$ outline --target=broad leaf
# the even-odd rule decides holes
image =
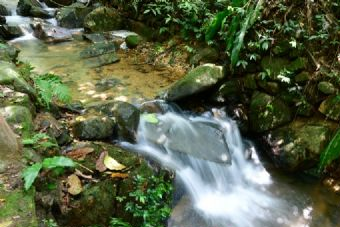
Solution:
[[[57,167],[75,167],[76,165],[76,164],[72,159],[62,156],[57,156],[50,158],[46,158],[44,159],[42,164],[43,168],[49,169]]]
[[[31,166],[24,169],[22,173],[22,176],[24,180],[24,186],[25,190],[28,190],[32,185],[34,181],[38,175],[42,167],[42,163],[39,162]]]
[[[334,160],[339,157],[340,157],[340,129],[339,129],[334,136],[324,151],[321,153],[319,165],[319,172],[323,171],[324,168]]]
[[[205,34],[205,40],[208,41],[212,40],[215,36],[220,30],[223,23],[222,23],[225,19],[230,13],[230,11],[228,10],[224,10],[224,11],[217,13],[213,19],[211,23],[208,27]]]

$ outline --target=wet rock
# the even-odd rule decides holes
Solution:
[[[4,5],[0,4],[0,15],[5,16],[9,16],[10,14],[10,12]]]
[[[296,72],[300,72],[306,69],[307,69],[308,63],[308,59],[303,57],[299,57],[297,58],[288,65],[287,70],[291,72],[298,73]]]
[[[109,78],[111,79],[103,79],[98,82],[95,84],[95,88],[97,92],[102,92],[110,89],[122,84],[120,81],[120,80],[113,78]]]
[[[92,33],[90,34],[83,34],[84,39],[91,41],[93,43],[103,43],[107,41],[107,39],[104,33]]]
[[[340,100],[339,96],[335,95],[328,97],[327,99],[323,101],[319,107],[319,111],[326,116],[326,117],[336,121],[340,120]]]
[[[109,117],[97,115],[87,114],[88,115],[81,116],[76,118],[75,122],[73,125],[73,133],[75,137],[80,139],[87,140],[106,139],[112,136],[114,131],[115,122]]]
[[[112,8],[104,7],[98,7],[86,16],[84,20],[84,25],[85,31],[92,32],[96,32],[109,31],[118,30],[122,28],[122,19],[119,13],[116,9]]]
[[[272,129],[276,128],[284,124],[288,123],[292,120],[292,116],[290,108],[282,101],[267,94],[263,93],[255,93],[252,98],[249,111],[249,121],[251,130],[255,132],[263,132]]]
[[[75,3],[71,5],[61,8],[58,12],[56,16],[59,25],[66,28],[82,28],[84,25],[84,18],[94,9],[91,7],[87,7],[83,4],[79,3]]]
[[[93,102],[86,105],[85,108],[88,112],[93,111],[95,111],[104,115],[106,115],[110,117],[112,117],[114,116],[113,112],[115,104],[116,106],[117,101],[111,100],[105,100],[107,101],[103,101]]]
[[[246,76],[242,78],[242,80],[244,88],[251,90],[255,90],[257,89],[256,76],[255,74],[247,74]]]
[[[32,114],[28,108],[27,107],[19,106],[8,106],[0,108],[0,115],[1,115],[5,118],[9,125],[13,128],[15,132],[25,138],[29,137],[32,134],[33,130],[33,125]]]
[[[41,3],[37,0],[19,0],[17,7],[17,13],[22,16],[29,16],[41,18],[52,18],[53,14],[52,16],[49,12],[42,8]]]
[[[6,40],[8,40],[19,37],[23,35],[23,33],[19,26],[0,25],[0,36],[2,37]]]
[[[280,87],[278,83],[276,82],[274,82],[261,80],[259,81],[258,82],[259,87],[260,87],[266,92],[270,94],[276,94],[280,91]]]
[[[118,62],[120,61],[120,60],[119,56],[118,58],[115,52],[111,52],[111,53],[104,54],[96,57],[90,58],[87,60],[86,61],[86,62],[89,66],[94,68]]]
[[[336,93],[337,90],[333,84],[329,82],[325,81],[322,81],[318,83],[318,87],[319,91],[323,93],[323,94],[330,95]]]
[[[36,92],[34,88],[26,82],[16,70],[15,65],[11,63],[7,62],[0,61],[0,84],[3,85],[10,85],[14,87],[14,90],[21,92],[26,93],[32,96],[36,96]]]
[[[331,133],[330,126],[324,122],[303,122],[295,121],[289,125],[270,132],[265,136],[265,141],[271,148],[268,153],[278,167],[287,171],[299,171],[308,169],[314,167],[318,163],[320,154],[325,148],[330,139]]]
[[[208,89],[215,85],[224,77],[223,72],[223,66],[217,66],[213,64],[204,64],[206,65],[199,66],[188,73],[181,79],[176,82],[167,90],[166,90],[164,95],[162,95],[165,100],[173,101],[192,95],[199,93]]]
[[[8,106],[15,105],[23,106],[29,109],[34,116],[35,114],[35,107],[29,96],[27,94],[19,92],[15,92],[14,90],[8,88],[4,88],[0,90],[2,92],[3,96],[0,96],[0,107],[4,107]]]
[[[153,40],[157,38],[158,31],[157,30],[153,28],[148,26],[142,22],[133,20],[128,20],[128,26],[129,30],[130,30],[139,34],[144,38],[147,40]]]
[[[44,1],[48,7],[59,7],[71,5],[74,1],[72,0],[44,0]]]
[[[125,102],[121,102],[117,101],[113,109],[113,114],[115,118],[117,124],[117,128],[118,136],[124,140],[133,141],[135,140],[135,135],[136,135],[139,122],[140,111],[134,106],[131,104]]]
[[[1,61],[16,62],[18,55],[20,51],[16,47],[6,44],[4,44],[0,43],[0,64],[1,66]]]
[[[218,89],[215,100],[221,100],[219,99],[223,98],[223,100],[234,101],[239,100],[240,94],[241,94],[243,90],[242,81],[238,79],[232,79],[222,84],[220,88]]]
[[[96,43],[86,48],[80,52],[80,57],[85,58],[95,57],[101,55],[110,53],[115,52],[116,48],[115,44],[113,43],[103,42],[101,43]]]
[[[1,16],[0,14],[0,25],[2,25],[6,24],[6,17],[5,16]],[[0,37],[1,39],[1,35]]]
[[[126,37],[125,41],[128,48],[132,49],[137,47],[143,40],[141,36],[137,35],[130,35]]]
[[[55,138],[59,146],[60,145],[64,145],[69,143],[73,140],[72,139],[69,134],[69,132],[66,126],[57,121],[50,113],[39,113],[36,117],[34,121],[35,129],[35,131],[43,131],[47,133],[51,138]]]
[[[38,23],[34,24],[30,24],[33,30],[33,35],[37,38],[49,43],[56,43],[61,42],[70,41],[73,39],[72,34],[69,30],[61,27],[50,25]]]
[[[219,53],[215,48],[211,47],[205,47],[203,48],[198,48],[195,54],[189,59],[190,64],[197,65],[200,63],[204,63],[215,62],[219,59]]]
[[[299,106],[298,104],[297,111],[297,115],[305,117],[311,117],[314,113],[314,108],[310,103],[306,102],[302,102],[302,104],[301,102]]]

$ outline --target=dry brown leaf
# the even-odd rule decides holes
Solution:
[[[123,165],[118,162],[113,158],[107,154],[104,158],[104,165],[110,170],[122,170],[126,168],[127,167]]]
[[[78,176],[74,174],[73,174],[69,176],[68,176],[67,180],[68,192],[69,193],[72,195],[77,195],[81,193],[83,189],[82,188],[81,182]]]
[[[104,164],[104,159],[108,153],[107,151],[103,151],[100,155],[96,162],[96,170],[98,170],[100,172],[104,172],[107,168]]]
[[[89,147],[83,147],[85,148],[81,148],[75,149],[69,152],[67,152],[66,156],[67,156],[73,159],[78,160],[84,160],[87,154],[91,153],[95,150],[93,148]]]
[[[123,178],[123,179],[128,177],[129,175],[125,173],[112,173],[111,176],[113,178]]]

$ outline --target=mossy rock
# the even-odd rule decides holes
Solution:
[[[8,106],[1,108],[0,109],[0,113],[6,120],[10,126],[14,129],[15,133],[20,134],[23,138],[27,138],[31,136],[33,132],[33,125],[32,114],[30,110],[26,107],[22,106],[18,106],[14,105],[15,106]]]
[[[29,16],[43,18],[52,18],[52,16],[49,12],[42,8],[40,2],[37,0],[19,0],[17,7],[17,11],[18,15],[25,16]]]
[[[265,136],[267,142],[271,148],[268,153],[278,167],[284,170],[292,172],[306,170],[315,167],[319,161],[319,157],[321,153],[325,148],[330,139],[332,129],[326,122],[314,122],[294,121],[289,125],[272,131]]]
[[[330,95],[335,94],[337,90],[333,84],[327,81],[322,81],[318,83],[318,87],[319,91],[326,95]]]
[[[325,100],[323,101],[319,107],[319,111],[326,116],[326,117],[336,121],[339,121],[340,119],[340,96],[336,95],[332,95],[334,96],[330,96]]]
[[[116,63],[120,61],[120,59],[116,54],[115,52],[110,52],[112,53],[107,53],[102,55],[91,58],[90,57],[87,61],[86,59],[86,64],[93,68],[95,68],[106,65]]]
[[[37,218],[36,220],[35,201],[34,199],[35,195],[35,191],[32,189],[26,192],[21,190],[9,191],[3,189],[0,184],[0,197],[2,201],[0,203],[0,227],[38,227]]]
[[[75,137],[80,139],[87,140],[95,140],[106,139],[112,136],[113,134],[115,124],[114,120],[106,116],[92,114],[88,114],[86,115],[77,117],[74,124],[73,125],[73,133]]]
[[[2,61],[15,62],[17,60],[18,54],[19,54],[20,50],[13,46],[6,44],[0,43],[0,58]]]
[[[91,45],[80,52],[80,57],[85,58],[95,57],[98,56],[109,53],[115,52],[116,48],[115,44],[113,43],[101,42],[103,43],[96,43]]]
[[[1,98],[0,96],[0,107],[12,106],[14,105],[23,106],[31,110],[32,115],[34,116],[35,114],[35,106],[28,95],[24,93],[20,92],[16,92],[10,89],[6,89]]]
[[[204,64],[206,65],[199,66],[187,73],[184,77],[173,84],[168,88],[162,96],[165,100],[173,101],[181,99],[188,96],[197,94],[201,92],[205,91],[214,86],[224,78],[223,66],[217,66],[213,64]]]
[[[95,9],[85,17],[84,22],[84,26],[85,30],[91,33],[96,32],[110,31],[117,30],[121,29],[122,27],[123,20],[122,20],[121,16],[117,10],[113,8],[103,7],[99,7]]]
[[[277,98],[275,98],[267,94],[263,93],[255,93],[252,98],[249,111],[249,117],[251,130],[254,132],[264,132],[273,129],[290,122],[292,119],[292,114],[290,109],[284,102]]]
[[[143,40],[141,36],[137,35],[130,35],[126,37],[125,41],[128,48],[132,49],[137,47]]]
[[[67,28],[80,28],[84,26],[84,18],[94,9],[91,7],[87,7],[84,5],[80,3],[75,3],[71,5],[61,8],[58,12],[56,18],[60,26]]]

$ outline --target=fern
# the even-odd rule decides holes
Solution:
[[[33,78],[34,83],[38,93],[38,99],[40,104],[49,108],[54,98],[55,100],[64,103],[69,103],[71,100],[70,92],[67,86],[64,85],[61,80],[58,76],[53,74],[47,73],[48,74],[39,75]]]
[[[319,168],[318,166],[319,172],[323,171],[326,166],[328,165],[334,160],[340,157],[340,129],[339,129],[334,136],[326,148],[321,154],[319,164]]]

